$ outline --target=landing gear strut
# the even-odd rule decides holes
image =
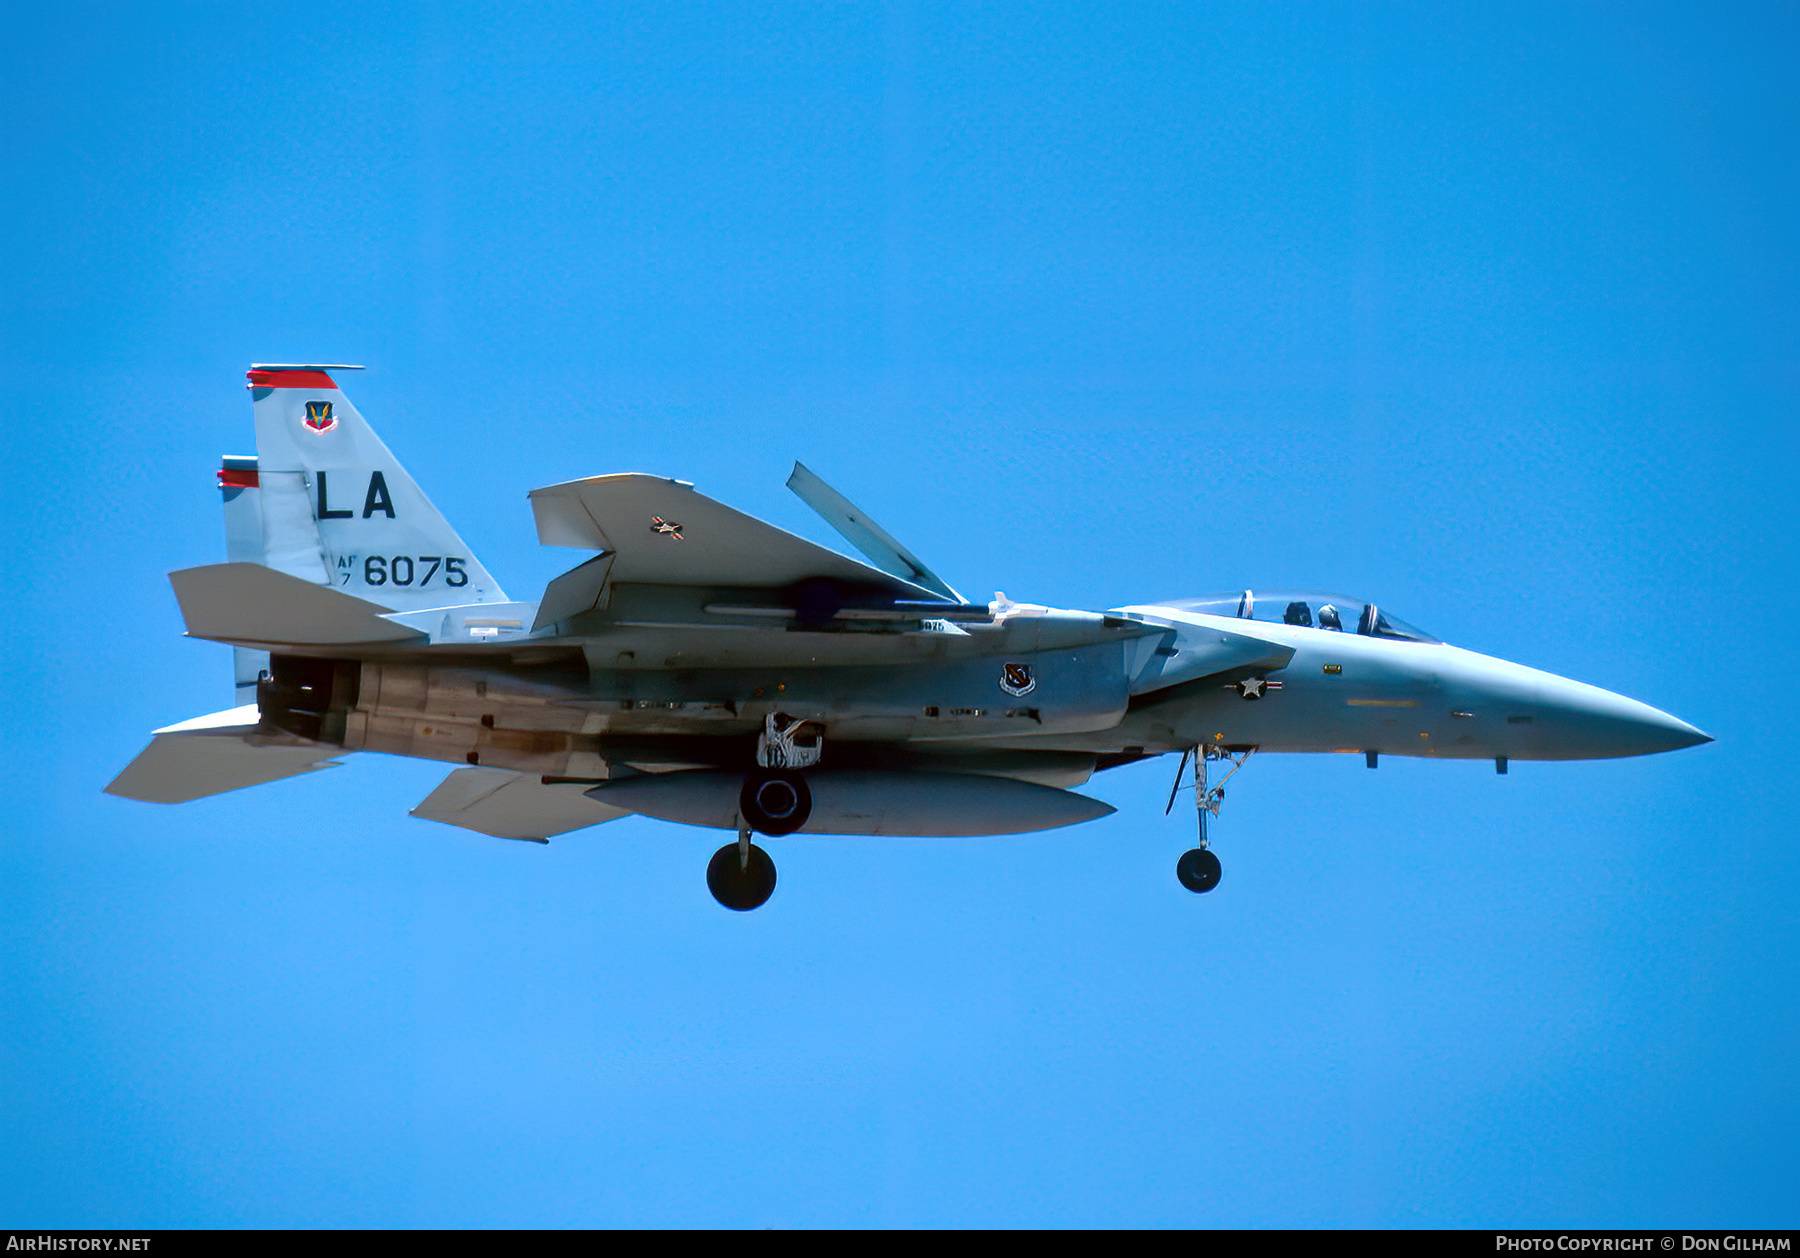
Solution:
[[[1195,794],[1199,839],[1198,846],[1185,852],[1177,863],[1177,878],[1184,887],[1194,893],[1205,893],[1217,886],[1222,876],[1222,865],[1209,846],[1207,818],[1218,816],[1225,794],[1225,784],[1248,760],[1255,748],[1251,746],[1237,751],[1202,743],[1193,753],[1184,752],[1165,813],[1171,811],[1177,795],[1182,787],[1182,778],[1190,753],[1194,759],[1193,787]],[[1233,766],[1217,786],[1209,787],[1210,762],[1214,760],[1229,761]]]
[[[710,861],[707,872],[708,888],[722,906],[735,911],[748,911],[759,907],[769,899],[775,888],[777,876],[773,861],[764,850],[750,842],[750,828],[740,823],[738,840],[719,849]]]

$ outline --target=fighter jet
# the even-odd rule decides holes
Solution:
[[[1211,891],[1222,876],[1206,830],[1225,798],[1214,768],[1237,773],[1255,752],[1334,753],[1490,760],[1504,774],[1511,761],[1624,757],[1708,743],[1702,731],[1653,707],[1582,683],[1445,644],[1374,603],[1338,594],[1250,592],[1089,611],[964,597],[847,499],[798,463],[787,484],[865,558],[830,551],[698,493],[690,483],[633,472],[549,484],[528,494],[541,543],[587,553],[534,601],[513,601],[340,391],[341,364],[257,364],[248,372],[258,453],[225,457],[220,472],[228,561],[169,574],[190,635],[235,648],[237,706],[164,728],[105,790],[132,799],[171,804],[332,767],[353,750],[417,757],[458,765],[411,815],[507,839],[540,841],[632,814],[737,833],[710,861],[708,887],[725,908],[751,910],[770,899],[777,872],[752,835],[996,836],[1080,824],[1115,810],[1077,790],[1095,773],[1151,757],[1179,756],[1170,809],[1191,772],[1199,844],[1177,860],[1177,879],[1192,892]]]

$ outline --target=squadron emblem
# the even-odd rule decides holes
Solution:
[[[1036,679],[1029,664],[1021,662],[1008,662],[1003,664],[999,683],[1002,690],[1015,697],[1022,697],[1032,692],[1036,685]]]
[[[336,421],[332,413],[333,404],[329,401],[307,401],[305,405],[306,412],[304,423],[307,428],[319,433],[327,432],[336,427]]]

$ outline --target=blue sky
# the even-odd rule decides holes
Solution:
[[[1795,1225],[1800,1114],[1795,815],[1797,266],[1796,15],[1790,6],[730,6],[498,11],[488,6],[64,6],[9,11],[0,74],[0,358],[11,392],[0,519],[15,543],[0,875],[0,1222],[9,1225]],[[1514,766],[1269,756],[1240,775],[1215,836],[1226,880],[1202,900],[1174,882],[1192,818],[1160,813],[1173,764],[1115,770],[1091,785],[1119,813],[1073,830],[991,841],[781,840],[776,898],[749,916],[720,911],[702,881],[717,834],[630,819],[537,848],[408,819],[442,766],[364,756],[333,772],[169,809],[100,794],[156,726],[229,705],[229,652],[185,639],[165,572],[223,558],[216,458],[253,449],[242,370],[251,361],[364,361],[350,396],[516,598],[580,558],[536,546],[526,491],[606,471],[658,471],[796,531],[830,540],[781,484],[796,457],[842,488],[962,590],[1088,608],[1252,586],[1338,589],[1376,599],[1445,639],[1627,693],[1696,723],[1717,743],[1647,760]]]

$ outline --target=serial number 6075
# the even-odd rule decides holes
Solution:
[[[465,557],[413,556],[400,555],[389,557],[371,555],[364,558],[362,572],[364,584],[370,586],[394,585],[404,587],[417,585],[423,587],[441,573],[442,584],[453,589],[468,585]]]

